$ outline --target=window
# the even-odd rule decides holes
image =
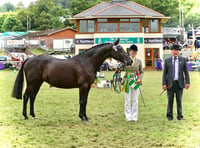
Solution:
[[[140,22],[140,19],[130,19],[130,22]]]
[[[118,32],[118,23],[98,23],[98,32]]]
[[[149,31],[149,19],[142,19],[142,30],[144,33],[148,33]]]
[[[80,32],[94,32],[95,28],[95,25],[94,20],[80,20]]]
[[[140,23],[120,23],[120,32],[140,32]]]
[[[80,32],[87,32],[87,21],[85,20],[80,20]]]
[[[120,22],[129,22],[129,19],[120,19]]]
[[[95,24],[94,25],[94,20],[88,20],[88,32],[94,32]]]
[[[154,19],[152,20],[151,21],[151,32],[158,32],[158,28],[159,24],[158,26],[158,20]]]
[[[107,19],[97,19],[97,22],[107,22]]]

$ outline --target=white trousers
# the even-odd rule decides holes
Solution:
[[[124,109],[126,120],[129,121],[133,120],[136,121],[138,120],[138,98],[140,91],[139,93],[139,88],[136,90],[135,90],[131,87],[129,87],[129,92],[124,94],[125,96],[125,109]]]

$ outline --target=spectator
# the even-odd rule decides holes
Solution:
[[[159,56],[157,60],[156,59],[157,67],[157,71],[162,71],[162,60]]]

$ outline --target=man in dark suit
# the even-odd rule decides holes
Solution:
[[[178,55],[181,49],[181,46],[177,44],[174,44],[171,49],[172,57],[166,59],[164,65],[163,77],[162,80],[163,90],[167,90],[168,102],[167,112],[167,116],[168,120],[173,120],[173,110],[174,94],[176,94],[177,112],[177,120],[183,120],[182,107],[182,102],[183,88],[189,89],[190,83],[189,73],[188,71],[186,59]]]

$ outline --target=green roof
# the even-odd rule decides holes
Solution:
[[[4,32],[4,33],[0,35],[1,36],[19,36],[24,35],[30,33],[28,32]]]

